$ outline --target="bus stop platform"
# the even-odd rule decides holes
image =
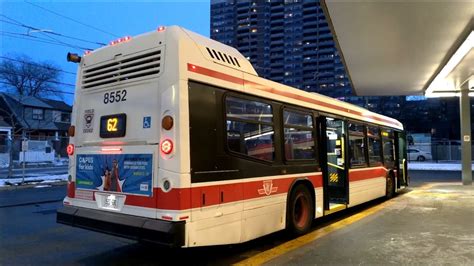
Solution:
[[[356,207],[348,214],[342,214],[340,218],[332,218],[328,222],[315,220],[314,230],[310,233],[263,252],[258,255],[248,259],[239,264],[296,265],[325,265],[329,264],[342,265],[367,264],[371,265],[394,264],[413,264],[428,265],[439,264],[462,265],[473,265],[474,261],[474,185],[465,186],[459,181],[431,182],[415,177],[422,174],[426,180],[426,172],[422,173],[412,172],[412,179],[415,175],[414,184],[392,199],[385,201],[381,200],[369,203],[364,206]],[[439,178],[428,178],[434,180]]]

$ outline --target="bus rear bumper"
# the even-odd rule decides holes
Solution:
[[[68,225],[122,237],[140,241],[151,242],[172,247],[183,247],[185,239],[185,221],[176,222],[166,221],[109,212],[70,206],[65,206],[57,211],[57,223]]]

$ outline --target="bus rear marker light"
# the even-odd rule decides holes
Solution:
[[[158,32],[162,32],[167,28],[164,26],[159,26],[157,29]]]
[[[161,216],[162,219],[168,220],[172,220],[174,218],[170,216]]]
[[[165,180],[163,183],[163,187],[166,193],[167,192],[170,190],[171,186],[171,184],[169,180]]]
[[[68,128],[68,136],[70,137],[74,137],[75,135],[75,127],[76,126],[72,125]]]
[[[163,117],[162,122],[162,128],[166,130],[170,130],[173,127],[174,123],[173,118],[171,116],[167,115],[168,116]]]
[[[112,41],[111,40],[110,45],[112,45],[112,46],[117,44],[131,40],[131,37],[130,36],[126,36]]]

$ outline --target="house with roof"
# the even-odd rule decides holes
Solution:
[[[59,154],[64,155],[65,145],[67,145],[67,132],[70,125],[71,119],[72,106],[61,101],[31,96],[22,96],[0,92],[0,118],[11,126],[11,133],[16,141],[15,145],[18,146],[18,142],[24,136],[30,140],[43,141],[48,141],[50,146]]]
[[[73,107],[61,101],[31,96],[22,96],[5,93],[0,93],[0,115],[15,128],[12,130],[17,133],[24,131],[27,136],[65,136],[70,125],[72,108]],[[14,121],[8,121],[10,117],[9,117],[12,113]]]
[[[4,118],[0,116],[0,168],[3,168],[8,166],[9,158],[9,145],[11,136],[11,132],[12,128],[7,122],[2,119]]]

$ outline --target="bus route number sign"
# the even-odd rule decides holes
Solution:
[[[125,136],[126,130],[126,114],[122,113],[123,114],[118,114],[103,116],[101,116],[100,123],[100,137],[103,138],[114,138],[121,137]]]

